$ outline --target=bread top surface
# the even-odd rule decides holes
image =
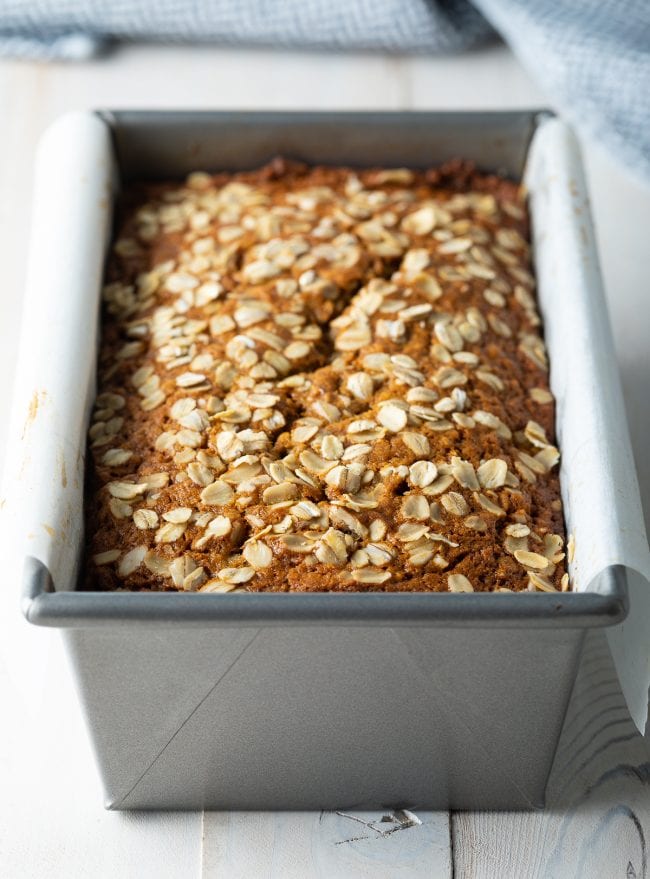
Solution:
[[[518,186],[457,161],[433,170],[313,168],[279,160],[258,171],[232,175],[192,174],[184,183],[135,186],[123,198],[107,272],[99,363],[99,391],[89,435],[86,587],[94,589],[176,589],[192,591],[482,591],[567,589],[563,522],[547,361],[534,293],[525,200]]]

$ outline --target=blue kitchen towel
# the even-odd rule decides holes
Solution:
[[[617,155],[630,169],[650,179],[650,0],[419,0],[183,0],[0,0],[0,54],[26,58],[81,60],[107,51],[115,40],[155,40],[323,49],[358,49],[397,52],[450,53],[470,49],[501,35],[559,108]]]

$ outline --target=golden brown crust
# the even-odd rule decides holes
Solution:
[[[302,591],[357,590],[477,591],[567,588],[553,411],[530,264],[526,209],[517,185],[456,162],[427,172],[306,167],[277,160],[259,171],[236,175],[191,175],[186,183],[138,187],[129,193],[108,270],[99,375],[100,390],[90,434],[87,585],[91,588]]]

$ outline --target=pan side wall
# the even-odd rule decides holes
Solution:
[[[149,629],[136,632],[116,629],[70,629],[65,634],[106,792],[109,809],[304,809],[400,806],[439,808],[528,808],[541,805],[574,676],[584,634],[579,630],[395,628],[294,626],[283,628]]]

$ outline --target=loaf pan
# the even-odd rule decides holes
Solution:
[[[29,623],[60,628],[69,651],[105,789],[107,809],[321,809],[402,807],[503,809],[540,807],[587,630],[619,623],[628,611],[624,568],[609,565],[578,592],[550,594],[253,594],[103,593],[77,590],[83,531],[83,479],[86,432],[94,391],[100,280],[109,237],[111,205],[121,185],[131,180],[180,178],[192,170],[255,168],[279,154],[313,163],[426,167],[460,155],[481,167],[521,178],[531,151],[544,154],[555,170],[543,183],[546,201],[578,199],[581,211],[563,225],[545,225],[543,235],[587,239],[586,245],[566,258],[590,290],[593,309],[602,311],[602,294],[577,149],[571,132],[549,113],[298,113],[98,112],[64,117],[46,135],[39,155],[27,311],[48,328],[33,340],[19,393],[31,395],[23,442],[23,490],[15,519],[25,535],[23,609]],[[572,469],[564,462],[561,474],[569,530],[579,526],[584,510],[571,497]],[[53,228],[54,196],[68,206],[68,219]],[[611,344],[600,345],[600,368],[615,370]],[[548,334],[564,315],[546,311],[542,288],[540,302]],[[551,387],[562,388],[564,363],[552,362]],[[544,248],[536,253],[538,274],[544,277]],[[589,335],[591,319],[586,311],[580,331]],[[59,305],[49,321],[49,303],[56,294]],[[558,433],[562,444],[562,405],[558,406]],[[48,430],[49,442],[37,442],[38,431]],[[534,223],[536,191],[531,190]]]

